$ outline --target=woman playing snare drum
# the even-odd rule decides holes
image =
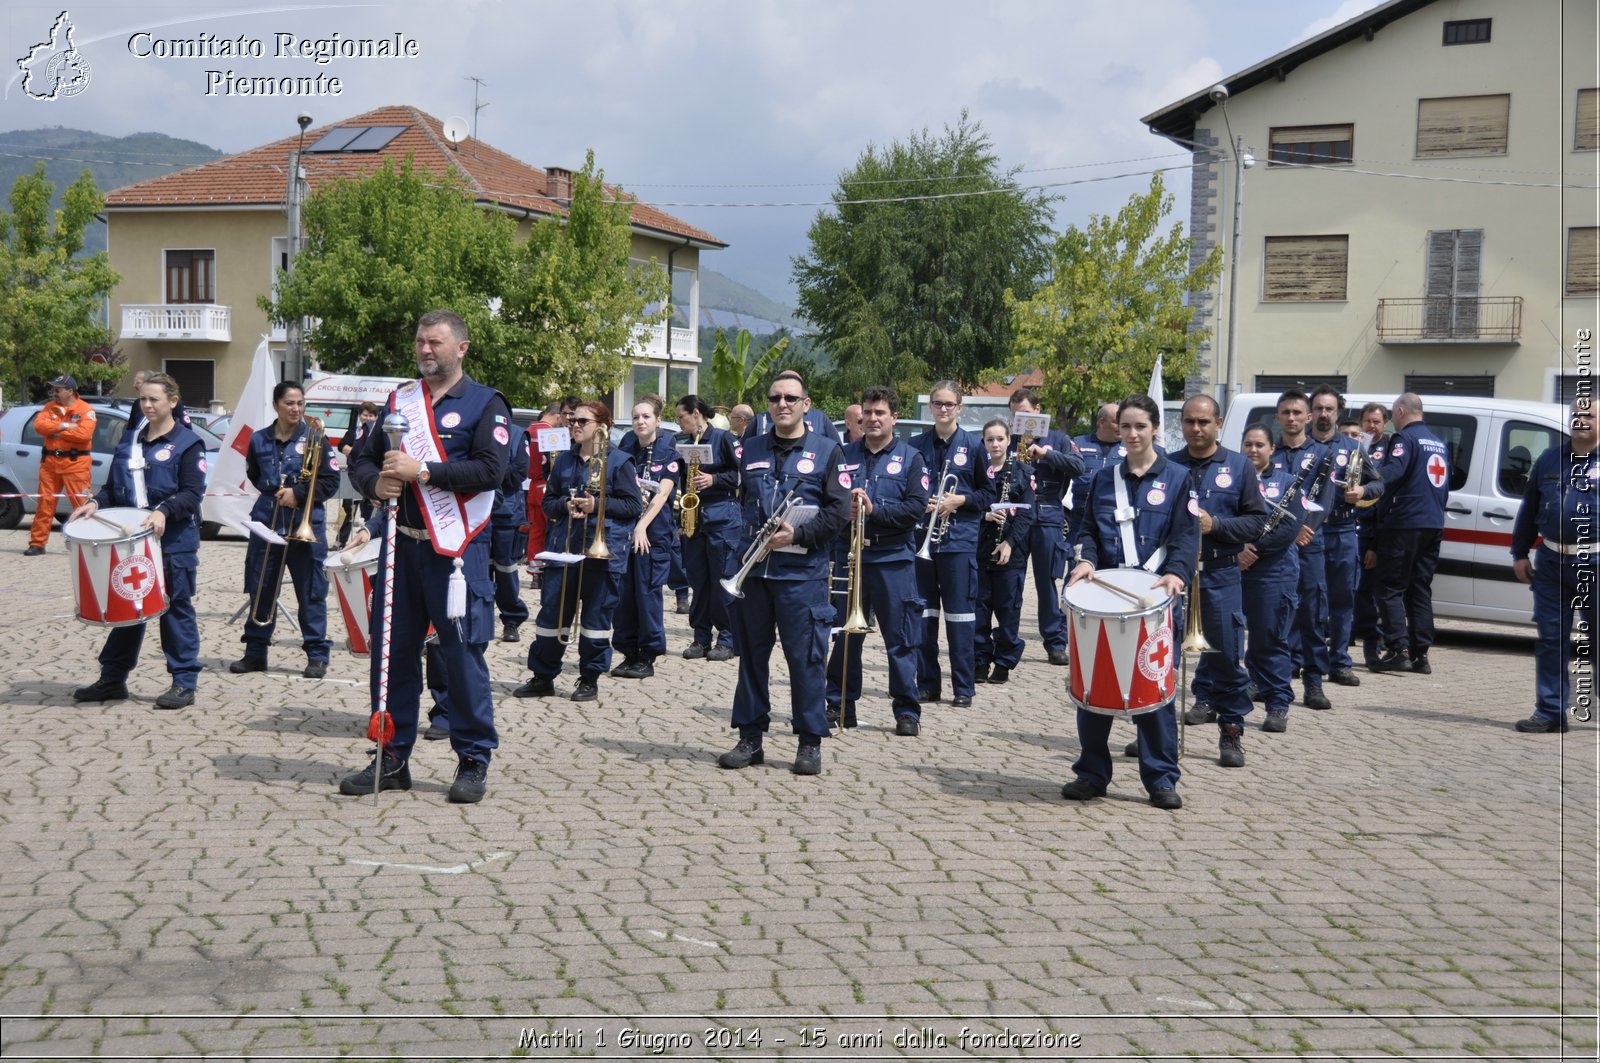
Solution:
[[[150,513],[140,524],[160,537],[168,610],[159,617],[159,633],[173,685],[154,702],[159,709],[178,709],[193,704],[200,666],[198,626],[193,602],[199,542],[199,512],[205,488],[206,456],[201,438],[173,418],[181,395],[174,379],[159,372],[148,377],[140,389],[139,402],[146,421],[129,451],[119,451],[100,495],[72,512],[69,521],[92,516],[100,506],[131,507],[138,505],[138,481],[141,477]],[[126,680],[137,660],[147,626],[142,623],[112,629],[100,654],[101,676],[94,684],[74,690],[76,701],[110,701],[128,698]],[[143,457],[142,475],[135,467],[134,457]]]
[[[1128,454],[1123,462],[1101,468],[1095,475],[1085,502],[1086,512],[1074,548],[1080,558],[1071,572],[1068,587],[1092,577],[1097,569],[1137,567],[1149,570],[1153,597],[1179,595],[1192,576],[1197,550],[1197,521],[1187,508],[1190,496],[1188,471],[1170,462],[1154,448],[1154,436],[1160,422],[1160,410],[1148,396],[1138,395],[1122,401],[1117,414],[1119,437]],[[1175,788],[1179,778],[1177,720],[1172,700],[1157,709],[1132,716],[1138,730],[1140,775],[1154,806],[1172,811],[1183,804]],[[1081,753],[1073,768],[1076,778],[1062,787],[1063,798],[1082,802],[1105,794],[1113,770],[1107,742],[1113,717],[1079,708],[1076,719]],[[1183,623],[1175,608],[1172,631],[1182,631]],[[1178,652],[1175,638],[1169,649]]]

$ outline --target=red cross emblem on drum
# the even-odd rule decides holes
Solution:
[[[134,555],[123,560],[114,569],[111,576],[111,590],[120,597],[131,602],[139,601],[144,597],[155,578],[153,566],[147,558],[140,555]]]
[[[1447,466],[1443,459],[1436,453],[1429,457],[1425,467],[1426,474],[1434,487],[1439,488],[1444,486],[1447,478]]]

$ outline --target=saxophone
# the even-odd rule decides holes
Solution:
[[[700,471],[700,464],[698,460],[689,460],[686,464],[687,468],[684,487],[679,493],[677,504],[679,511],[682,537],[694,537],[698,529],[698,512],[700,501],[694,482]],[[693,442],[699,443],[698,435]]]

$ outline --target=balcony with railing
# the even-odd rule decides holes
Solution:
[[[699,362],[698,329],[671,326],[671,362]],[[667,356],[667,339],[668,325],[657,324],[643,327],[642,331],[645,344],[643,353],[645,357],[665,360]]]
[[[123,304],[120,334],[122,340],[150,340],[231,342],[231,307],[212,304]]]
[[[1514,296],[1495,297],[1434,297],[1383,299],[1378,300],[1376,321],[1378,342],[1385,344],[1520,344],[1522,298]]]

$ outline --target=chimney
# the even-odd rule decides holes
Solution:
[[[547,198],[565,202],[570,200],[572,196],[572,171],[561,167],[551,166],[546,168],[546,187],[545,194]]]

